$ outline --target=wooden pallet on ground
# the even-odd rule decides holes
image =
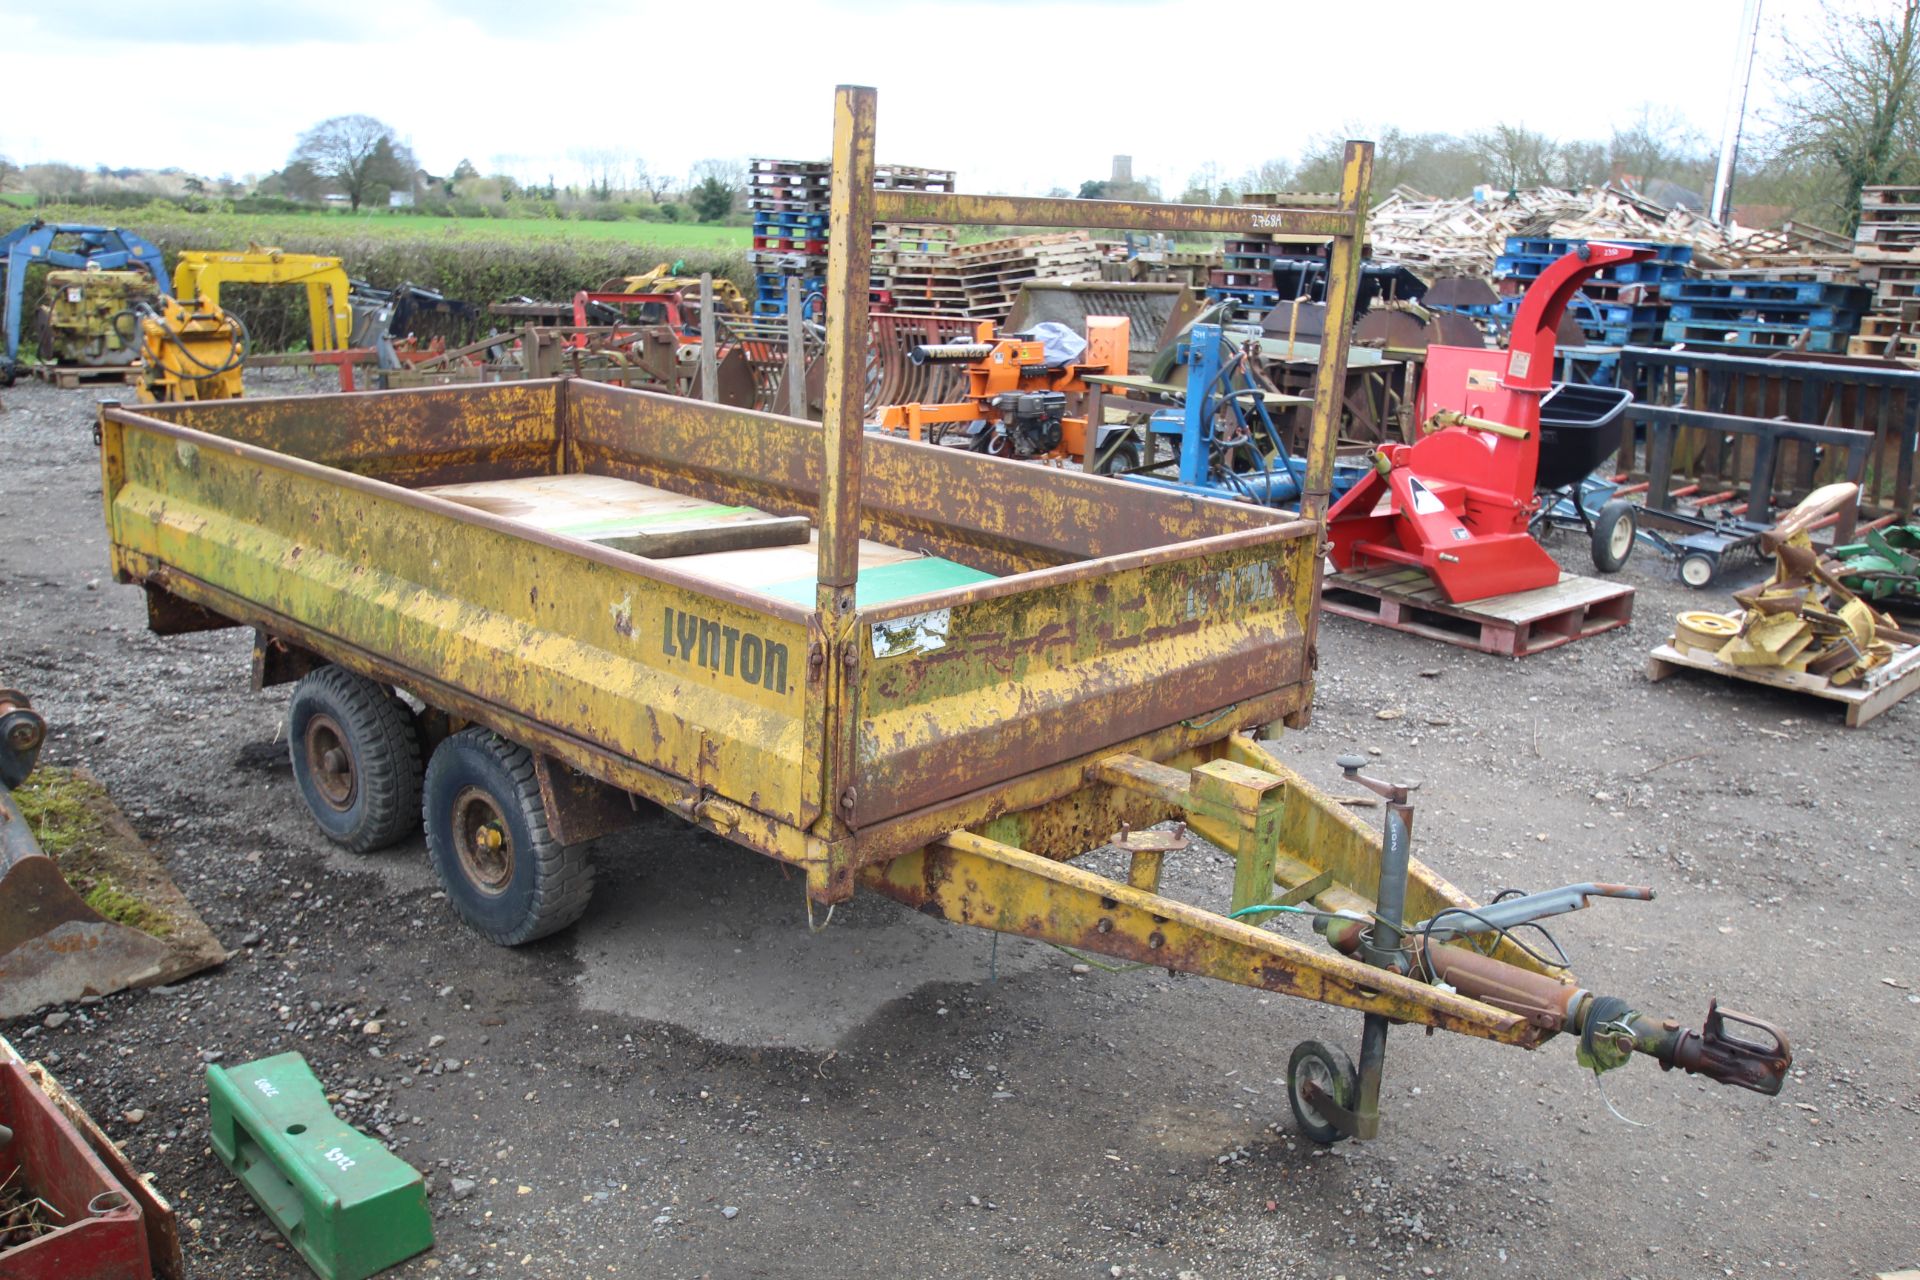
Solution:
[[[31,366],[35,376],[64,390],[73,390],[85,385],[133,385],[140,380],[142,369],[140,365],[98,367],[86,366],[63,366],[39,364]]]
[[[1425,569],[1391,566],[1329,575],[1323,581],[1322,609],[1335,615],[1373,623],[1501,656],[1522,657],[1629,624],[1635,591],[1633,587],[1564,573],[1556,585],[1459,604],[1446,600]]]
[[[1856,336],[1849,339],[1846,354],[1853,357],[1879,358],[1909,360],[1920,358],[1920,334],[1899,333],[1888,336]]]
[[[1857,685],[1835,686],[1823,677],[1773,668],[1735,666],[1706,651],[1678,649],[1670,641],[1652,650],[1646,671],[1649,681],[1665,680],[1683,668],[1708,672],[1727,678],[1801,693],[1846,705],[1846,727],[1858,728],[1920,689],[1920,646],[1908,646],[1890,662],[1867,673]]]

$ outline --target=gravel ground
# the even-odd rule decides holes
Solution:
[[[1599,1277],[1856,1276],[1920,1263],[1913,1208],[1920,1165],[1920,968],[1914,961],[1920,699],[1852,733],[1829,704],[1692,675],[1649,685],[1643,659],[1676,609],[1700,604],[1655,557],[1637,556],[1623,577],[1639,589],[1634,627],[1516,663],[1329,619],[1314,725],[1278,745],[1296,768],[1337,787],[1336,754],[1375,748],[1380,772],[1422,780],[1416,851],[1472,893],[1592,879],[1654,883],[1655,903],[1604,903],[1556,928],[1586,983],[1697,1022],[1714,994],[1790,1029],[1798,1067],[1778,1100],[1662,1074],[1643,1058],[1597,1088],[1559,1041],[1534,1054],[1401,1029],[1390,1042],[1381,1139],[1324,1152],[1293,1136],[1280,1074],[1296,1040],[1321,1035],[1357,1048],[1357,1016],[1155,971],[1075,972],[1072,958],[1038,944],[968,934],[862,899],[808,935],[798,887],[773,864],[662,818],[598,845],[602,894],[577,928],[515,952],[477,942],[439,898],[419,840],[368,858],[335,853],[301,811],[280,738],[286,690],[249,693],[245,633],[150,637],[139,593],[109,579],[90,412],[108,393],[23,385],[0,396],[0,681],[26,688],[54,726],[46,758],[95,770],[235,957],[216,973],[0,1026],[62,1078],[179,1207],[192,1275],[241,1278],[306,1274],[207,1147],[204,1068],[294,1049],[305,1054],[347,1117],[429,1174],[439,1245],[395,1276]],[[1179,892],[1225,898],[1226,861],[1202,850],[1178,864]],[[1577,572],[1585,551],[1566,539],[1555,550]]]

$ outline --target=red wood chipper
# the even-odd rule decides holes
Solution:
[[[1374,471],[1332,506],[1327,523],[1333,563],[1342,572],[1397,563],[1425,568],[1449,601],[1460,603],[1551,585],[1559,580],[1559,567],[1528,532],[1538,508],[1542,471],[1590,470],[1608,452],[1607,437],[1577,430],[1583,423],[1560,422],[1549,452],[1581,455],[1543,459],[1543,403],[1554,391],[1556,332],[1571,299],[1588,278],[1605,267],[1654,257],[1651,249],[1593,242],[1555,261],[1529,289],[1517,311],[1507,351],[1451,346],[1429,346],[1419,404],[1424,436],[1412,445],[1386,444],[1376,452]],[[1617,403],[1590,423],[1618,430]]]

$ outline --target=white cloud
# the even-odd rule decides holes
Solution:
[[[45,8],[6,17],[0,72],[13,106],[0,121],[0,150],[18,160],[186,168],[213,175],[277,169],[301,130],[327,116],[362,111],[392,123],[432,171],[507,156],[524,177],[577,180],[576,151],[619,150],[679,176],[698,158],[825,154],[832,86],[846,80],[878,87],[881,159],[960,169],[964,188],[1034,192],[1105,174],[1116,151],[1175,193],[1209,160],[1230,176],[1272,155],[1296,155],[1312,135],[1385,126],[1464,132],[1506,119],[1561,137],[1603,138],[1647,102],[1676,109],[1707,136],[1717,135],[1741,0],[1617,0],[1603,9],[1508,0],[1448,3],[1378,0],[1351,12],[1316,4],[1183,0],[885,3],[881,0],[577,1],[540,7],[518,0],[360,0],[272,5],[206,0],[189,23],[151,2],[94,4],[84,31]],[[74,68],[84,63],[88,83],[125,86],[121,93],[73,94]]]

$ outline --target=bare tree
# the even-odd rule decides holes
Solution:
[[[1486,131],[1472,135],[1467,140],[1480,160],[1487,178],[1510,191],[1543,185],[1549,181],[1556,144],[1552,139],[1521,126],[1503,122]]]
[[[1554,148],[1547,160],[1547,181],[1554,186],[1574,190],[1603,183],[1609,177],[1609,154],[1606,146],[1597,142],[1576,140],[1560,144]]]
[[[1233,185],[1237,194],[1281,192],[1291,190],[1294,180],[1294,167],[1289,161],[1276,157],[1261,162],[1244,173]]]
[[[23,173],[24,185],[42,199],[51,202],[73,199],[84,194],[88,184],[88,177],[84,170],[72,165],[57,163],[44,163],[27,166]]]
[[[1812,44],[1788,43],[1782,66],[1791,86],[1782,96],[1782,112],[1776,139],[1779,157],[1785,161],[1812,160],[1831,167],[1840,188],[1834,200],[1844,226],[1850,230],[1858,221],[1862,186],[1911,182],[1920,177],[1920,0],[1876,0],[1863,11],[1823,2],[1824,31]]]
[[[1614,173],[1635,181],[1662,177],[1672,179],[1695,176],[1692,172],[1706,156],[1705,139],[1673,108],[1643,104],[1637,116],[1625,126],[1615,126],[1607,147],[1607,161]]]
[[[331,118],[313,127],[300,136],[289,165],[304,164],[310,171],[337,186],[355,211],[379,189],[391,189],[411,182],[411,158],[391,127],[372,117],[358,114]]]
[[[737,192],[744,190],[746,184],[747,170],[745,163],[736,159],[707,158],[696,162],[691,168],[687,183],[689,189],[699,185],[709,179],[714,179],[726,185],[728,189]]]
[[[675,180],[670,176],[652,172],[643,158],[634,158],[632,169],[631,189],[641,194],[654,203],[663,203],[676,186]]]
[[[1483,166],[1476,150],[1461,138],[1439,133],[1409,133],[1393,127],[1379,127],[1349,122],[1338,130],[1314,136],[1303,151],[1297,169],[1280,179],[1280,185],[1267,188],[1314,192],[1338,192],[1343,178],[1345,145],[1349,139],[1372,138],[1375,144],[1372,185],[1376,199],[1402,185],[1427,195],[1462,195],[1480,180]],[[1268,168],[1282,169],[1278,162],[1268,162]]]
[[[631,162],[631,153],[623,149],[611,148],[574,148],[569,150],[568,157],[579,166],[584,177],[587,192],[602,199],[610,199],[614,189],[615,179],[625,171]]]
[[[20,177],[21,169],[8,157],[0,154],[0,193],[4,193]]]

